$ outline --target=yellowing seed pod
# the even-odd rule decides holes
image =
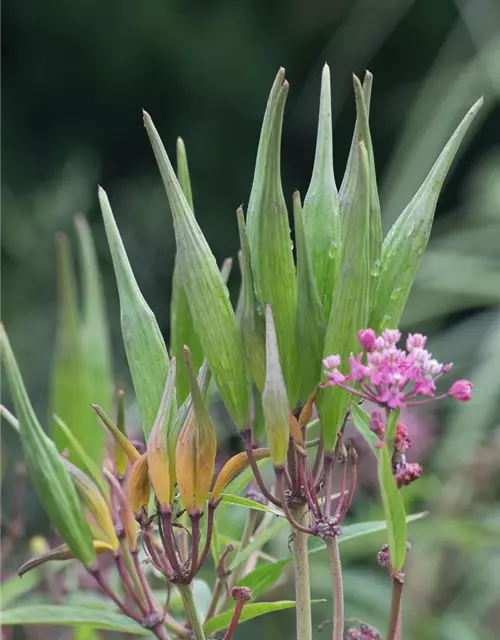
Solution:
[[[148,462],[147,453],[143,453],[134,463],[130,472],[128,483],[128,492],[130,505],[134,513],[140,513],[142,508],[147,508],[150,497],[150,482],[148,472]]]

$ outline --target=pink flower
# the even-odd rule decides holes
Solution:
[[[421,334],[410,334],[406,341],[406,350],[396,347],[402,336],[398,329],[385,329],[378,338],[372,328],[358,331],[358,340],[367,353],[351,354],[349,358],[349,372],[341,373],[338,369],[342,358],[338,355],[327,356],[323,361],[326,370],[327,386],[337,385],[354,395],[390,409],[432,402],[448,396],[463,401],[470,400],[473,385],[467,381],[459,381],[453,385],[447,394],[435,396],[436,382],[440,377],[449,371],[452,365],[440,363],[425,349],[426,337]],[[360,383],[355,385],[348,383]]]
[[[369,352],[376,350],[376,332],[372,329],[366,329],[358,331],[358,340],[362,348]]]
[[[374,410],[370,416],[369,429],[374,433],[381,439],[383,439],[385,430],[382,415],[380,411]]]
[[[340,366],[341,362],[341,357],[338,355],[330,355],[323,360],[323,364],[326,369],[332,369],[337,368]]]
[[[451,387],[448,393],[449,396],[463,402],[467,402],[471,399],[472,395],[473,384],[467,380],[457,380]]]
[[[401,422],[398,422],[396,428],[396,436],[394,446],[396,451],[400,453],[405,453],[409,449],[411,445],[411,441],[409,436],[407,427]]]
[[[369,371],[368,367],[362,364],[361,361],[364,354],[360,353],[355,358],[352,353],[349,358],[349,362],[351,369],[350,373],[347,377],[348,380],[355,380],[359,381],[362,380],[369,375]]]

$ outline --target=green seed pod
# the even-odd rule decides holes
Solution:
[[[161,173],[173,216],[176,239],[178,263],[183,287],[187,297],[194,325],[222,398],[237,427],[241,429],[248,427],[250,410],[248,381],[242,342],[234,311],[229,298],[229,293],[209,246],[182,191],[160,138],[149,115],[144,112],[144,122]]]
[[[250,250],[245,225],[243,211],[241,207],[237,210],[237,215],[241,249],[242,300],[241,308],[240,323],[243,345],[248,365],[254,381],[261,394],[264,388],[266,367],[265,360],[265,320],[259,308],[255,295]]]
[[[343,366],[347,365],[349,355],[359,350],[357,336],[359,329],[367,326],[369,312],[370,278],[370,235],[369,215],[370,181],[368,156],[364,143],[360,142],[358,149],[360,156],[360,180],[356,193],[356,199],[348,223],[342,249],[342,260],[334,294],[333,303],[325,335],[324,355],[339,354],[342,359]],[[325,451],[333,452],[337,439],[337,435],[343,423],[350,399],[349,393],[336,386],[322,390],[319,396],[318,408],[321,421],[322,435]]]
[[[392,227],[383,243],[380,274],[376,291],[374,308],[371,315],[370,326],[378,332],[386,328],[397,327],[403,313],[409,293],[415,279],[421,257],[427,246],[433,222],[437,202],[441,189],[456,153],[468,129],[482,105],[483,100],[479,99],[471,108],[453,134],[418,191]]]
[[[141,416],[144,433],[148,437],[156,416],[156,412],[160,403],[164,385],[168,372],[169,359],[163,338],[155,317],[140,291],[132,270],[105,191],[99,187],[99,199],[111,254],[119,293],[122,333],[130,371]]]
[[[266,379],[265,386],[262,396],[262,402],[268,445],[275,468],[282,468],[286,462],[289,440],[289,404],[283,375],[280,363],[278,344],[272,311],[270,305],[266,305]]]
[[[189,394],[189,386],[183,356],[183,346],[187,345],[190,349],[195,370],[197,373],[201,366],[204,358],[202,346],[194,327],[188,301],[182,285],[182,280],[178,263],[178,258],[176,255],[172,285],[171,314],[171,354],[176,357],[178,363],[177,384],[177,399],[180,406]],[[194,212],[192,193],[185,146],[182,138],[177,138],[177,172],[179,183],[190,208]]]
[[[203,397],[197,382],[190,358],[189,350],[186,346],[184,352],[190,386],[193,409],[183,427],[178,439],[176,453],[176,472],[180,495],[189,514],[201,510],[209,494],[214,474],[217,448],[217,441],[214,427],[204,403]]]
[[[289,85],[284,79],[284,70],[280,70],[273,86],[268,102],[262,128],[252,188],[247,213],[247,229],[250,248],[256,293],[261,305],[270,304],[274,314],[282,368],[291,407],[295,405],[298,395],[300,359],[295,338],[296,334],[295,323],[297,303],[297,285],[287,209],[282,188],[280,171],[281,135],[283,116]]]
[[[122,446],[115,440],[113,450],[113,457],[117,474],[120,479],[124,478],[128,464],[128,458]],[[116,426],[120,433],[126,438],[125,415],[125,395],[124,391],[120,389],[117,394],[117,409],[116,416],[117,414]]]
[[[293,198],[297,261],[298,296],[297,315],[297,329],[298,343],[301,361],[301,379],[299,398],[301,402],[305,402],[318,383],[321,377],[322,359],[326,325],[325,315],[314,277],[303,223],[300,199],[300,194],[296,191]]]
[[[0,325],[0,344],[2,356],[14,403],[16,413],[19,420],[19,434],[28,471],[32,484],[52,524],[77,558],[87,567],[94,563],[96,556],[92,541],[92,536],[75,489],[63,462],[54,444],[40,426],[29,399],[13,352],[3,325]]]
[[[325,64],[322,75],[318,131],[314,164],[311,181],[304,201],[303,214],[303,225],[312,271],[324,313],[328,316],[331,307],[333,290],[340,254],[341,239],[338,194],[334,173],[330,73],[329,66]]]

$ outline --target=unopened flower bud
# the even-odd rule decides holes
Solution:
[[[358,340],[362,348],[369,352],[376,350],[377,345],[376,338],[377,340],[376,334],[374,330],[369,328],[358,332]]]
[[[189,349],[185,346],[184,353],[193,406],[181,431],[178,439],[176,453],[176,472],[179,490],[183,501],[189,513],[201,510],[208,496],[212,482],[215,466],[217,443],[214,427],[204,403],[191,362]]]
[[[247,601],[251,600],[252,596],[252,591],[250,588],[243,586],[238,587],[233,587],[231,591],[231,595],[235,601],[247,602]]]
[[[423,472],[421,465],[417,463],[407,463],[396,475],[395,477],[398,488],[411,484],[413,482],[421,476]]]
[[[472,396],[473,385],[470,381],[466,380],[457,380],[451,387],[448,393],[449,396],[454,398],[462,402],[466,402],[470,400]]]
[[[358,627],[351,627],[347,632],[346,636],[346,640],[382,640],[382,637],[379,632],[369,625],[365,624],[362,624]]]

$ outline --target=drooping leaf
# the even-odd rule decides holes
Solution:
[[[377,331],[398,326],[417,272],[421,257],[427,247],[439,195],[453,160],[468,129],[482,105],[481,98],[471,108],[455,131],[418,191],[394,224],[383,242],[380,271],[370,323],[371,327]]]
[[[295,601],[276,601],[278,602],[248,603],[243,609],[240,619],[240,623],[247,621],[265,614],[296,607]],[[232,617],[232,609],[209,619],[204,625],[204,631],[209,636],[228,627]],[[310,603],[315,604],[321,602],[325,602],[325,600],[314,600]]]
[[[265,505],[250,499],[225,493],[222,493],[221,498],[223,503],[232,505],[264,512],[271,513],[280,517],[284,517],[284,513],[279,509],[270,504],[269,505]]]
[[[233,420],[240,429],[248,428],[250,412],[249,397],[249,387],[242,343],[239,329],[229,297],[229,292],[208,244],[182,191],[164,147],[149,115],[144,112],[144,122],[160,171],[172,212],[176,237],[177,257],[182,284],[187,297],[193,322],[221,396]]]
[[[334,175],[330,72],[329,67],[325,63],[322,74],[319,119],[314,165],[310,184],[304,201],[303,216],[303,234],[310,260],[312,273],[316,286],[321,307],[327,318],[330,312],[334,285],[341,249],[341,238],[338,193]],[[300,306],[300,272],[299,275],[299,308]],[[308,315],[302,310],[303,315]]]
[[[390,559],[394,574],[402,570],[406,556],[406,519],[404,505],[401,495],[397,487],[395,479],[392,470],[392,466],[387,444],[385,444],[380,448],[378,467],[378,475],[388,534],[388,540]]]
[[[19,432],[25,460],[31,482],[52,524],[77,558],[86,566],[90,566],[96,559],[91,533],[84,516],[82,507],[65,465],[54,444],[43,430],[36,416],[26,391],[18,366],[3,325],[0,325],[0,342],[1,352],[20,427]]]
[[[339,354],[342,359],[341,371],[346,372],[349,355],[358,350],[357,334],[360,329],[367,326],[370,302],[370,227],[369,222],[370,178],[367,151],[362,141],[358,147],[360,171],[356,191],[356,199],[351,208],[342,247],[342,260],[335,287],[332,307],[327,326],[323,355]],[[333,451],[337,440],[337,435],[343,424],[351,395],[337,386],[323,389],[319,395],[317,404],[321,423],[323,443],[326,451]]]
[[[149,436],[160,403],[167,374],[169,361],[166,347],[155,317],[140,291],[132,270],[105,191],[99,187],[99,199],[119,292],[122,333],[128,362],[145,435]]]
[[[80,606],[54,605],[28,605],[4,610],[0,611],[0,622],[1,626],[34,625],[67,626],[71,627],[79,625],[105,630],[122,632],[153,637],[150,631],[143,628],[137,623],[121,614],[100,609],[85,608]]]
[[[297,298],[297,285],[287,209],[282,188],[280,171],[281,135],[283,116],[289,85],[284,79],[284,70],[280,70],[272,87],[263,122],[252,188],[248,205],[247,220],[247,229],[256,293],[261,305],[270,304],[274,312],[282,368],[291,407],[296,403],[298,391],[300,362],[295,337],[295,325]]]

